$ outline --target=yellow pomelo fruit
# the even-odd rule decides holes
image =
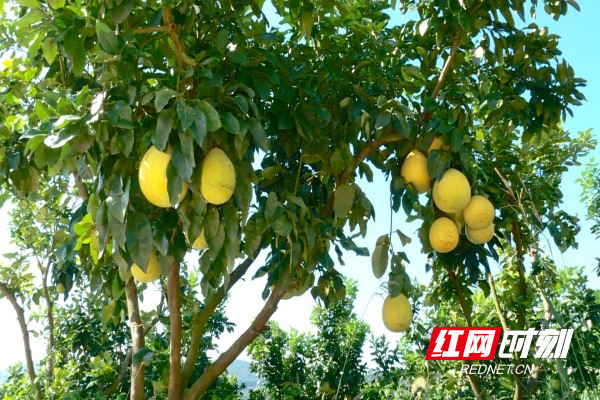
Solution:
[[[225,203],[230,199],[234,192],[236,180],[235,170],[231,161],[223,151],[219,148],[212,148],[205,157],[203,162],[200,187],[202,195],[207,202],[215,205],[219,205]]]
[[[392,332],[401,332],[406,330],[410,326],[412,319],[412,308],[406,296],[402,294],[397,295],[399,296],[393,297],[390,295],[385,299],[382,310],[382,316],[385,327]]]
[[[469,203],[463,211],[464,219],[466,225],[473,229],[482,229],[490,225],[494,219],[494,208],[491,202],[486,198],[480,195],[476,195],[471,198]]]
[[[427,157],[417,150],[412,150],[407,156],[404,161],[401,168],[401,175],[407,183],[412,183],[416,188],[418,193],[424,193],[430,188],[430,177],[427,168]]]
[[[438,136],[434,138],[427,151],[428,154],[432,152],[433,150],[437,150],[442,148],[442,137],[440,136]]]
[[[171,207],[168,191],[167,168],[171,158],[171,154],[163,152],[152,146],[144,155],[141,162],[138,175],[140,187],[145,198],[151,203],[157,206],[166,208]],[[181,191],[178,196],[178,204],[185,196],[188,189],[187,184],[183,181],[183,186]]]
[[[61,282],[62,283],[58,283],[56,287],[56,290],[58,294],[62,294],[65,293],[66,289],[65,285]]]
[[[134,263],[131,268],[131,272],[136,281],[144,283],[148,283],[157,280],[161,275],[161,270],[156,255],[153,250],[151,254],[149,262],[145,272],[136,264]]]
[[[465,221],[464,216],[462,211],[460,211],[456,213],[449,213],[448,216],[455,224],[458,230],[459,234],[461,234],[465,225]]]
[[[467,224],[466,231],[466,235],[468,240],[475,244],[483,244],[489,242],[493,238],[494,232],[494,225],[493,223],[487,226],[482,229],[472,229]]]
[[[455,213],[463,210],[469,202],[471,197],[471,188],[469,182],[463,173],[453,168],[450,168],[445,172],[440,180],[435,182],[433,188],[433,198],[436,206],[442,211],[448,213]]]
[[[434,221],[430,228],[429,235],[429,240],[432,247],[439,253],[446,253],[455,249],[459,241],[459,232],[454,221],[446,217],[440,217]]]
[[[204,230],[202,229],[199,235],[192,245],[192,248],[199,250],[205,249],[208,248],[208,244],[205,237]]]

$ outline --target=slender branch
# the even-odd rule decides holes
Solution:
[[[183,395],[182,400],[195,400],[200,398],[201,396],[242,352],[264,329],[266,324],[277,309],[277,306],[287,288],[282,288],[278,285],[276,285],[268,299],[259,313],[253,322],[245,332],[223,353],[209,366],[204,371],[198,379]]]
[[[138,302],[137,291],[133,278],[131,278],[127,283],[125,289],[131,334],[132,338],[132,354],[137,353],[140,349],[144,347],[144,340],[143,327],[140,315]],[[144,364],[140,363],[139,365],[132,365],[131,370],[131,379],[130,400],[144,400]]]
[[[170,31],[168,26],[153,26],[151,27],[137,28],[131,30],[135,34],[158,33],[162,33]]]
[[[54,350],[55,346],[54,333],[54,318],[53,311],[54,303],[48,289],[47,281],[48,279],[52,257],[49,257],[47,261],[44,269],[39,259],[37,260],[42,274],[42,285],[44,297],[47,304],[47,309],[46,314],[48,321],[48,334],[47,357],[47,381],[52,384],[54,377]],[[52,244],[49,248],[53,248]]]
[[[452,281],[456,290],[460,305],[465,316],[466,321],[468,326],[472,327],[471,309],[466,302],[459,280],[460,278],[460,270],[457,278],[454,271],[455,270],[451,269],[449,271],[449,276]]]
[[[0,290],[9,301],[13,307],[17,315],[18,322],[21,330],[26,359],[28,373],[31,383],[33,386],[36,400],[39,400],[43,399],[43,393],[40,388],[39,384],[36,380],[36,376],[30,342],[30,338],[24,313],[24,309],[20,306],[15,296],[4,282],[0,282]]]
[[[456,54],[460,42],[460,38],[461,32],[459,32],[453,40],[452,45],[449,56],[446,60],[441,72],[437,83],[432,93],[431,97],[435,99],[438,95],[451,69],[451,65]]]
[[[210,317],[225,297],[233,285],[241,279],[246,273],[262,249],[259,248],[253,255],[245,260],[232,271],[229,282],[227,286],[222,286],[206,301],[202,310],[194,316],[190,344],[181,374],[182,388],[186,388],[196,367],[196,362],[198,358],[203,335],[208,321]]]
[[[122,363],[118,373],[117,377],[113,382],[110,387],[109,387],[103,392],[103,396],[108,397],[113,395],[117,390],[121,381],[122,381],[131,362],[133,352],[131,348],[129,348]]]
[[[488,282],[490,286],[490,290],[496,311],[498,317],[499,317],[503,330],[508,332],[509,328],[506,318],[502,309],[497,293],[495,282],[491,273],[487,270],[486,274]]]
[[[182,330],[182,320],[180,306],[180,299],[179,276],[180,264],[176,260],[171,267],[168,276],[168,284],[167,288],[168,292],[168,305],[170,321],[170,353],[168,395],[168,400],[179,400],[181,395],[181,352]]]

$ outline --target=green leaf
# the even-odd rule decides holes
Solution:
[[[240,133],[240,125],[238,121],[233,114],[229,112],[226,112],[222,114],[221,113],[222,119],[223,128],[230,133],[237,135]]]
[[[273,226],[274,232],[282,236],[286,237],[291,233],[293,226],[287,215],[283,214],[276,220]]]
[[[16,21],[15,26],[20,28],[23,27],[28,27],[37,23],[41,21],[45,16],[44,12],[39,9],[33,9]]]
[[[239,50],[236,50],[232,51],[227,54],[227,58],[228,58],[235,63],[242,65],[246,65],[248,62],[247,57],[245,53]]]
[[[451,157],[447,152],[439,150],[434,150],[428,157],[427,162],[428,172],[430,176],[436,180],[439,180],[444,172],[450,165],[451,161]]]
[[[451,149],[454,152],[458,152],[462,146],[463,136],[459,129],[454,128],[452,131],[451,135],[451,139],[450,143]]]
[[[132,358],[132,365],[136,367],[140,365],[142,363],[147,366],[151,363],[152,357],[152,350],[147,347],[143,347],[134,354]]]
[[[300,17],[300,29],[303,34],[306,38],[310,38],[311,36],[312,31],[314,23],[314,18],[311,12],[307,11],[303,11]]]
[[[164,110],[159,114],[157,122],[157,126],[153,136],[152,137],[152,142],[159,150],[163,151],[166,147],[169,140],[169,136],[172,129],[173,119],[174,119],[175,111],[171,109],[167,109],[169,110]]]
[[[195,165],[193,144],[192,139],[189,133],[180,133],[179,137],[180,141],[175,143],[173,146],[172,161],[171,161],[177,172],[185,181],[190,181]]]
[[[132,151],[135,139],[133,130],[126,130],[118,135],[117,136],[117,143],[120,150],[122,154],[126,157],[128,157]]]
[[[484,297],[488,298],[490,294],[490,290],[491,290],[490,286],[486,281],[480,280],[479,279],[478,284],[479,288],[483,291],[484,295]]]
[[[126,247],[134,262],[144,271],[146,271],[153,247],[153,236],[151,227],[147,216],[141,212],[137,211],[128,215],[126,225]]]
[[[403,233],[398,229],[397,228],[396,232],[403,246],[407,246],[406,245],[411,243],[412,241],[412,239],[408,236]]]
[[[155,107],[157,112],[160,112],[167,105],[171,98],[175,97],[178,93],[176,91],[169,88],[163,88],[157,92],[155,98]]]
[[[203,112],[206,118],[207,132],[213,132],[221,128],[221,121],[219,117],[219,114],[215,108],[211,104],[204,100],[198,100],[197,103],[198,108]]]
[[[120,24],[124,22],[128,18],[131,13],[133,9],[133,2],[130,0],[122,0],[120,1],[116,1],[117,4],[112,7],[109,11],[110,16],[112,20],[115,24]]]
[[[184,130],[190,128],[194,121],[196,116],[195,111],[192,107],[186,105],[184,100],[180,98],[177,102],[177,112],[180,122],[181,126]]]
[[[61,9],[65,7],[66,0],[48,0],[48,5],[52,8],[58,10],[56,9]]]
[[[105,24],[97,20],[96,25],[96,33],[98,38],[98,42],[101,48],[105,51],[111,54],[115,54],[117,52],[119,43],[116,35],[112,29]]]
[[[167,177],[168,183],[167,185],[169,197],[170,202],[172,205],[177,204],[179,194],[183,188],[183,179],[178,173],[172,162],[169,162],[167,169]]]
[[[388,235],[382,235],[378,240],[379,244],[377,244],[373,252],[371,259],[372,268],[374,276],[378,279],[382,277],[385,273],[387,269],[389,260],[389,251],[390,243]]]
[[[266,133],[263,127],[258,120],[254,118],[250,118],[247,122],[248,122],[248,126],[253,137],[255,145],[265,152],[269,152],[269,141],[267,137]]]
[[[223,29],[221,29],[217,34],[215,44],[215,46],[219,52],[223,54],[225,51],[227,47],[228,43],[228,34],[227,30]]]
[[[389,125],[391,121],[391,114],[388,112],[384,112],[382,113],[381,113],[377,116],[375,124],[375,128],[378,130],[383,128]]]
[[[75,76],[78,77],[83,73],[86,61],[86,51],[84,46],[84,42],[77,31],[73,29],[74,30],[69,30],[65,36],[63,44],[68,61],[68,66]]]
[[[128,181],[127,183],[121,192],[121,194],[117,194],[113,195],[112,192],[107,198],[106,202],[109,213],[117,220],[121,223],[125,222],[125,217],[129,200],[129,190],[130,184]]]
[[[199,108],[195,108],[195,119],[190,129],[195,142],[200,146],[202,146],[205,138],[207,134],[207,119],[203,111]]]
[[[42,46],[42,50],[44,57],[46,60],[48,64],[52,64],[56,58],[58,54],[58,47],[55,39],[53,38],[47,37],[43,42]]]
[[[344,184],[337,187],[334,193],[334,202],[333,209],[335,213],[337,218],[343,218],[347,216],[351,209],[355,198],[355,189],[352,185]]]

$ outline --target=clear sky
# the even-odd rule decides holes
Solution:
[[[536,22],[541,26],[548,26],[550,32],[561,36],[559,47],[563,52],[563,56],[574,68],[578,76],[588,79],[588,86],[582,90],[588,101],[574,110],[574,117],[565,121],[565,127],[574,133],[592,128],[596,138],[600,130],[599,112],[600,108],[600,78],[598,74],[600,62],[600,25],[597,20],[600,15],[600,1],[580,1],[582,12],[571,11],[557,23],[540,10]],[[558,265],[585,265],[592,288],[600,289],[600,280],[592,271],[595,264],[595,257],[600,257],[600,252],[590,232],[590,223],[584,220],[586,211],[580,201],[581,188],[575,182],[583,168],[573,168],[565,177],[562,188],[565,196],[564,209],[581,217],[582,230],[578,237],[579,249],[569,251],[562,255],[555,247],[552,251]],[[376,280],[372,275],[369,257],[358,257],[348,254],[345,258],[346,266],[339,268],[343,273],[358,280],[359,292],[355,307],[355,312],[371,325],[373,332],[379,335],[385,333],[390,340],[394,340],[399,336],[390,334],[385,330],[381,321],[382,291],[379,287],[386,279]],[[261,294],[265,280],[252,281],[248,279],[237,284],[227,305],[227,315],[238,327],[233,335],[225,335],[220,346],[225,349],[246,328],[262,306]],[[0,320],[4,326],[0,333],[0,343],[11,344],[0,346],[0,370],[17,361],[24,361],[21,336],[14,313],[8,302],[3,298],[0,302]],[[372,184],[360,183],[361,187],[369,196],[377,211],[377,221],[370,225],[368,237],[357,244],[373,249],[378,236],[389,232],[388,183],[381,183],[382,177],[376,175],[380,182]],[[311,296],[307,295],[282,302],[273,319],[285,327],[293,327],[300,330],[311,330],[309,318],[310,312],[315,303]],[[393,215],[394,230],[398,228],[416,238],[405,250],[412,262],[407,268],[410,276],[428,284],[432,274],[425,274],[426,255],[420,254],[420,246],[414,232],[418,225],[406,225],[404,213]],[[3,228],[0,232],[0,254],[15,250],[9,244],[8,230]],[[40,359],[43,354],[43,345],[33,338],[34,359]],[[0,210],[0,225],[8,227],[7,206]],[[395,10],[392,21],[400,21],[399,12]],[[600,151],[595,149],[593,156],[600,162]],[[145,307],[152,306],[152,295]],[[157,287],[150,287],[151,291],[157,292]]]

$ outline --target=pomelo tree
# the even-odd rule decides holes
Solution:
[[[376,214],[369,197],[390,196],[391,208],[423,223],[418,236],[435,272],[427,302],[458,301],[469,325],[469,288],[478,284],[487,291],[493,284],[487,259],[497,259],[500,245],[515,250],[510,267],[518,277],[515,287],[523,302],[527,295],[525,254],[538,248],[540,234],[547,231],[562,250],[575,245],[576,218],[559,209],[562,196],[559,186],[563,172],[593,145],[589,131],[571,139],[560,125],[584,97],[580,90],[584,83],[561,56],[557,37],[532,21],[536,13],[547,12],[557,19],[579,5],[573,0],[544,1],[498,0],[309,2],[275,1],[272,5],[282,24],[272,27],[263,13],[264,1],[111,1],[21,0],[4,4],[0,26],[0,182],[3,192],[34,202],[40,182],[61,175],[73,183],[79,207],[56,248],[62,258],[53,267],[57,275],[69,275],[73,265],[91,288],[123,308],[113,308],[115,318],[130,324],[132,359],[130,397],[137,400],[148,396],[144,375],[145,333],[137,299],[146,288],[130,277],[134,265],[147,275],[149,262],[155,256],[166,291],[168,321],[163,321],[170,352],[160,380],[169,399],[198,399],[265,327],[282,298],[309,292],[325,304],[344,297],[343,252],[372,255],[373,272],[378,279],[389,272],[389,293],[394,296],[410,291],[406,254],[394,247],[396,232],[380,237],[371,252],[354,240],[365,235]],[[231,347],[210,363],[199,363],[207,322],[239,280],[253,273],[265,281],[264,307]],[[488,242],[466,237],[460,224],[444,224],[456,240],[442,251],[432,248],[430,227],[439,218],[456,219],[473,195],[484,195],[497,210]],[[182,259],[201,235],[209,246],[198,255],[202,307],[183,307]],[[224,153],[236,172],[233,193],[223,204],[211,200],[202,185],[222,173],[224,188],[234,180],[205,159],[215,148]],[[447,171],[457,171],[467,182],[458,210],[444,211],[431,195]],[[421,153],[418,187],[400,172],[406,156]],[[150,148],[168,159],[146,179],[139,172]],[[383,181],[384,193],[367,193],[360,188],[361,179]],[[527,329],[524,308],[516,305],[510,328]],[[155,204],[143,185],[161,189],[169,204]],[[522,398],[523,377],[515,376],[515,398]],[[485,396],[474,376],[470,387],[479,398]],[[405,15],[402,24],[391,24],[390,15]],[[401,243],[410,239],[398,230]]]

